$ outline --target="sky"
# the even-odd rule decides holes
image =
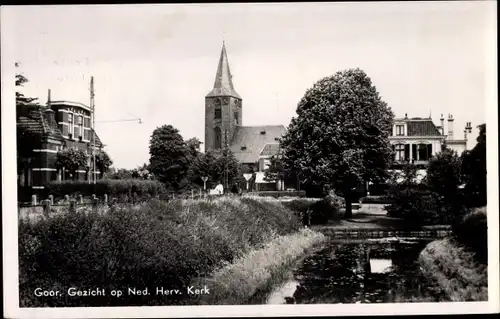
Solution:
[[[463,137],[465,122],[472,122],[473,129],[468,146],[473,148],[477,134],[476,126],[486,121],[487,91],[493,82],[491,64],[493,38],[496,34],[496,1],[452,2],[321,3],[146,5],[61,6],[8,7],[10,33],[15,39],[10,48],[20,65],[19,70],[30,80],[21,91],[28,96],[38,97],[44,104],[47,99],[47,89],[51,89],[52,100],[69,100],[88,104],[90,75],[95,78],[96,130],[117,168],[133,168],[149,161],[149,139],[155,128],[168,124],[177,128],[185,139],[196,137],[204,141],[204,98],[213,86],[223,40],[226,46],[235,89],[243,97],[243,125],[289,124],[301,97],[316,81],[342,70],[359,67],[367,73],[383,99],[393,110],[397,117],[431,117],[438,126],[440,114],[453,114],[455,136]],[[139,118],[143,124],[134,121],[107,122]]]

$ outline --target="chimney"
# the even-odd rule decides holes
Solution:
[[[448,117],[448,139],[451,140],[453,139],[453,122],[454,120],[452,114],[449,114]]]
[[[441,124],[440,128],[442,136],[443,134],[444,136],[444,117],[442,113],[441,115],[441,119],[440,117]]]
[[[51,107],[51,91],[52,90],[48,89],[48,96],[47,103],[47,107],[45,111],[45,117],[47,118],[49,125],[53,128],[57,128],[57,123],[55,117],[55,112]]]

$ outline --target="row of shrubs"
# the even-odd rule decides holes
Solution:
[[[65,195],[89,197],[94,194],[98,197],[102,197],[106,194],[111,197],[117,198],[123,201],[124,197],[131,198],[135,197],[140,198],[152,198],[160,195],[166,192],[164,185],[161,182],[153,180],[129,179],[116,180],[110,179],[103,179],[96,181],[95,185],[86,181],[58,181],[48,184],[40,194],[43,198],[47,198],[49,195],[53,195],[55,200],[63,199]]]
[[[24,307],[169,305],[189,303],[185,294],[181,296],[156,296],[156,287],[185,290],[194,278],[206,277],[217,268],[229,263],[251,250],[260,248],[276,237],[296,232],[300,227],[295,214],[274,199],[235,197],[193,201],[175,200],[167,202],[154,199],[138,207],[131,205],[116,205],[109,207],[106,214],[60,214],[35,223],[19,220],[19,270],[20,306]],[[84,289],[96,287],[106,290],[106,296],[86,297],[67,297],[65,293],[69,287]],[[150,290],[150,296],[129,296],[125,294],[120,298],[109,296],[110,289],[120,289],[125,292],[128,287]],[[63,297],[35,297],[34,290],[39,287],[50,290],[59,290],[63,292]]]
[[[306,192],[302,190],[303,191],[261,191],[253,192],[251,193],[258,196],[271,197],[275,198],[286,197],[299,197],[301,198],[306,197]]]

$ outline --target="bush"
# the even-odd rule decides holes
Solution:
[[[393,204],[395,203],[394,199],[392,199],[387,196],[369,196],[371,197],[366,197],[360,198],[360,203],[367,204]]]
[[[428,194],[424,194],[419,190],[412,188],[405,188],[394,193],[388,198],[394,202],[387,207],[388,216],[393,217],[402,218],[408,226],[419,226],[440,223],[440,218],[437,212],[437,208],[434,197]]]
[[[295,232],[299,227],[293,213],[275,200],[231,197],[209,200],[176,200],[168,202],[153,200],[139,207],[130,205],[118,205],[111,207],[107,213],[97,214],[64,214],[41,220],[35,223],[21,220],[19,226],[20,307],[47,306],[120,306],[184,304],[183,296],[156,296],[156,287],[185,290],[193,278],[207,276],[216,268],[232,261],[252,249],[261,247],[273,238]],[[100,287],[106,290],[107,296],[73,298],[34,297],[33,292],[37,286],[64,291],[70,287]],[[120,289],[125,291],[129,287],[149,290],[151,296],[123,296],[119,298],[109,296],[110,289]]]
[[[86,181],[62,181],[50,183],[45,187],[43,195],[46,197],[51,194],[54,196],[54,199],[59,199],[64,198],[65,195],[76,196],[81,195],[85,197],[95,195],[102,198],[106,193],[109,197],[114,197],[123,200],[127,197],[129,199],[135,198],[140,199],[155,197],[165,192],[165,188],[161,182],[153,180],[129,179],[116,180],[112,179],[103,179],[96,181],[95,189],[94,188],[94,184],[90,184]]]
[[[465,246],[468,250],[473,252],[475,257],[476,261],[486,264],[487,262],[487,253],[488,255],[487,246],[488,242],[487,235],[488,231],[487,226],[487,220],[486,207],[482,207],[473,210],[465,215],[461,220],[461,221],[454,226],[453,230],[455,237],[459,243]]]
[[[282,204],[295,212],[302,220],[303,224],[308,224],[308,220],[310,217],[310,224],[326,224],[331,219],[338,219],[339,217],[340,208],[345,205],[345,201],[341,197],[334,195],[329,195],[320,200],[314,199],[296,199],[289,202],[283,202]]]

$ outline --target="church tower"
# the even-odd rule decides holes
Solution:
[[[213,89],[205,98],[205,151],[212,149],[218,149],[223,148],[226,144],[230,145],[234,133],[237,127],[242,125],[242,99],[234,88],[226,51],[225,44],[223,43]]]

